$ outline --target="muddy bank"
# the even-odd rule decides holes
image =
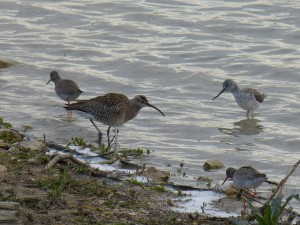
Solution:
[[[172,211],[167,207],[174,194],[161,188],[155,188],[130,181],[122,182],[114,172],[105,172],[78,165],[70,161],[62,161],[50,169],[45,169],[52,157],[46,154],[48,148],[43,142],[27,137],[12,129],[9,123],[1,123],[0,142],[0,198],[1,202],[13,202],[16,213],[10,213],[6,224],[117,224],[221,224],[229,224],[227,219],[202,216],[198,214],[182,213]]]

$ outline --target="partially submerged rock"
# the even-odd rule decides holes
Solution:
[[[214,180],[210,178],[205,176],[199,176],[197,179],[198,182],[204,182],[209,183],[213,181]]]
[[[30,124],[23,124],[22,126],[23,130],[21,131],[26,132],[29,130],[32,130],[33,128],[34,127]]]
[[[223,184],[222,186],[223,182],[222,180],[219,180],[216,184],[214,188],[212,189],[216,192],[226,193],[224,194],[228,195],[236,195],[239,191],[239,189],[234,185],[232,181],[228,181],[224,183],[224,186]]]
[[[19,147],[27,148],[31,148],[30,149],[42,152],[46,152],[48,149],[44,142],[37,140],[33,138],[28,137],[26,138],[19,143]]]
[[[141,175],[142,175],[152,180],[152,182],[157,183],[163,182],[167,182],[169,180],[170,174],[169,172],[162,171],[157,169],[154,167],[150,167],[143,171]]]
[[[211,160],[207,160],[204,164],[203,166],[204,170],[208,170],[217,169],[225,168],[224,164],[220,161],[215,159]]]
[[[2,68],[6,68],[11,66],[15,64],[15,63],[7,61],[0,60],[0,70]]]

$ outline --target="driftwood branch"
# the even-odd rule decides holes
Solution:
[[[287,180],[299,165],[300,164],[300,160],[298,160],[298,162],[294,164],[291,170],[286,176],[286,177],[282,179],[277,187],[270,197],[268,199],[260,209],[261,211],[265,211],[264,210],[266,207],[276,195],[279,191],[279,195],[280,194],[283,187]]]
[[[55,165],[60,161],[68,159],[75,163],[76,164],[85,166],[89,166],[87,164],[81,161],[76,158],[71,154],[60,154],[56,156],[47,164],[46,169],[50,169],[51,168]]]

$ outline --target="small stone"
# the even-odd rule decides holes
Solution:
[[[11,147],[10,146],[7,142],[6,144],[3,140],[0,140],[0,148],[7,150]]]
[[[148,168],[141,174],[148,178],[152,180],[154,183],[167,182],[170,176],[170,173],[168,172],[163,171],[159,170],[154,167],[150,167]]]
[[[224,164],[221,161],[217,160],[213,159],[215,160],[207,160],[204,164],[203,166],[204,170],[218,169],[225,168]]]
[[[32,130],[33,128],[34,127],[30,124],[23,124],[22,127],[24,132],[29,131],[27,130]]]
[[[27,162],[31,164],[36,164],[38,161],[34,158],[30,158]]]
[[[44,142],[39,141],[33,138],[26,138],[26,139],[20,142],[19,145],[20,147],[27,148],[41,152],[46,152],[48,149]]]
[[[197,179],[198,182],[211,182],[214,180],[208,177],[203,176],[199,176]]]
[[[176,206],[173,201],[172,199],[168,199],[167,201],[167,205],[170,207],[176,207]]]
[[[216,192],[221,192],[226,194],[227,195],[236,195],[238,193],[239,189],[236,187],[235,186],[232,181],[228,181],[224,183],[224,186],[223,183],[224,181],[223,180],[219,180],[216,184],[214,188],[212,189]]]
[[[9,152],[13,152],[18,150],[18,148],[16,146],[12,145],[8,150]],[[11,159],[16,157],[12,156]]]
[[[5,165],[0,165],[0,173],[6,172],[7,171],[7,167],[3,166]]]

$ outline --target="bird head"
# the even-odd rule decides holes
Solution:
[[[232,179],[234,174],[236,170],[233,168],[231,167],[227,169],[226,172],[226,177],[223,183],[222,184],[223,186],[224,184],[228,179]]]
[[[138,95],[134,97],[133,101],[141,108],[146,107],[150,107],[155,109],[159,112],[164,116],[165,116],[163,112],[159,109],[148,102],[147,98],[143,95]]]
[[[50,79],[46,84],[46,85],[51,81],[55,83],[56,83],[56,81],[60,79],[60,77],[57,71],[52,71],[50,74]]]
[[[213,100],[217,98],[219,96],[224,92],[226,91],[230,92],[234,91],[237,87],[237,86],[236,82],[231,79],[226,79],[223,83],[223,88],[217,96],[212,99]]]

